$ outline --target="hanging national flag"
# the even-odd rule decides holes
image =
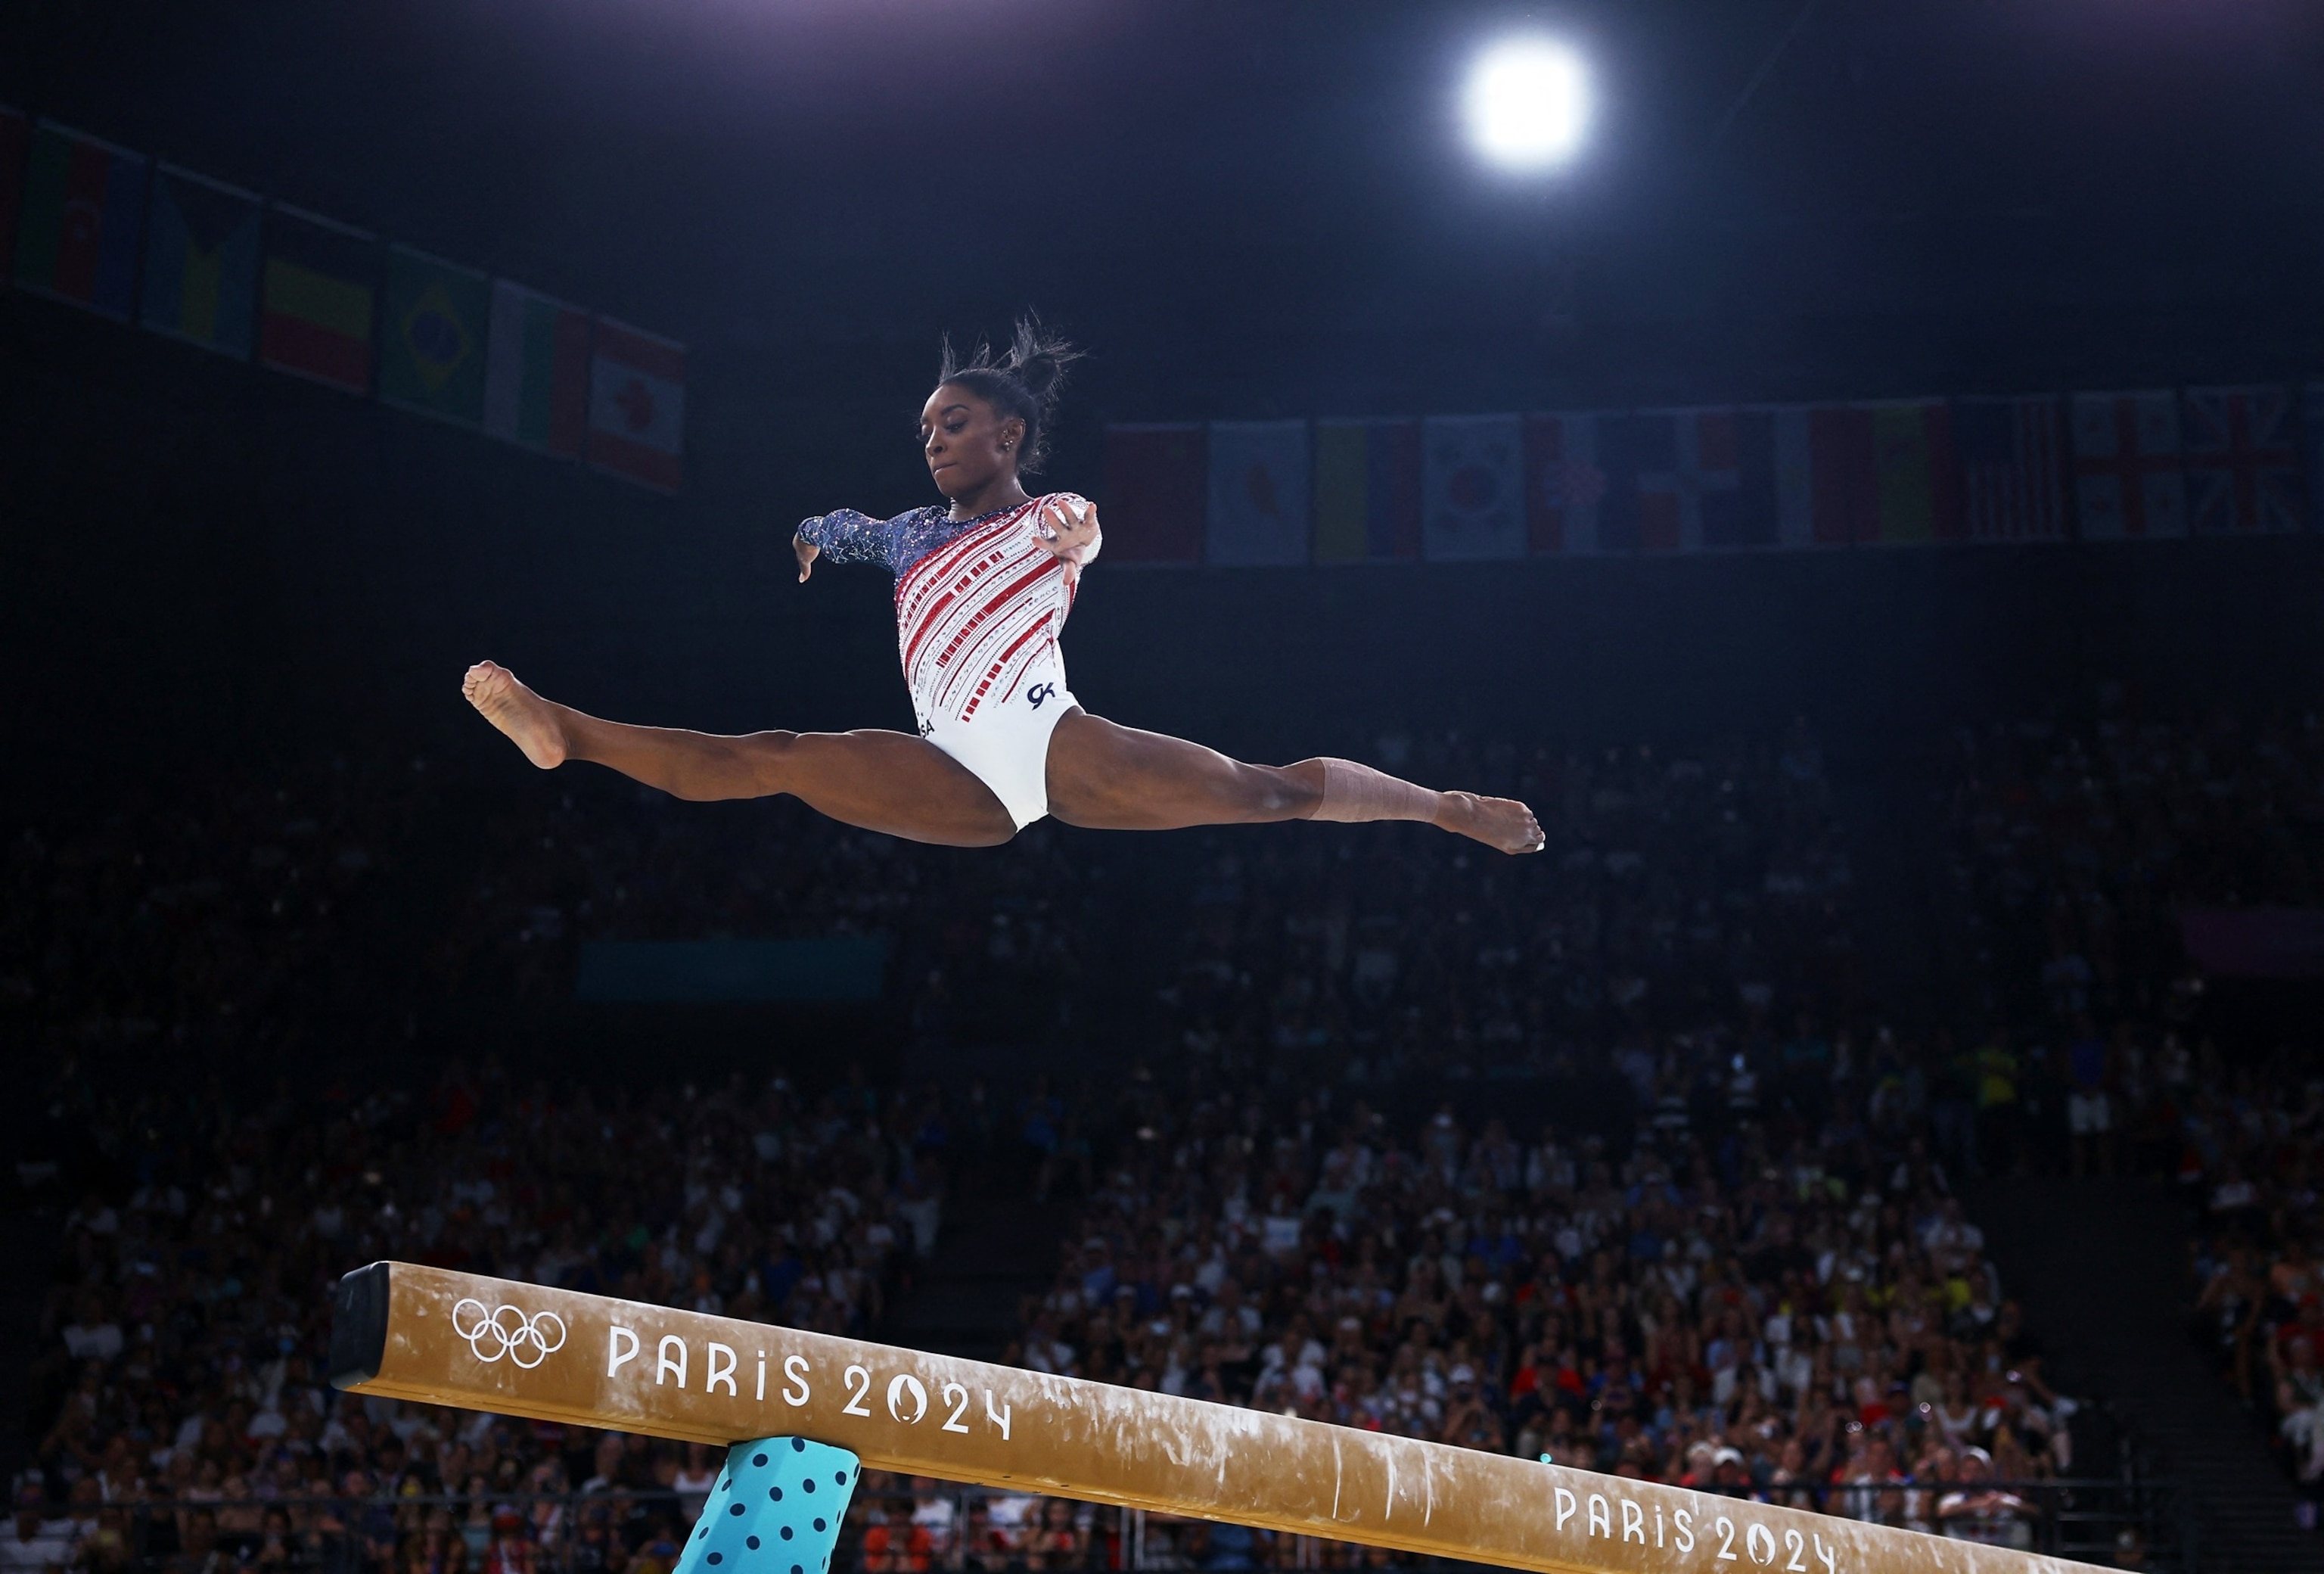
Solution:
[[[1409,420],[1318,421],[1315,430],[1315,559],[1319,561],[1383,561],[1418,557],[1420,549],[1422,457],[1420,422]]]
[[[1941,401],[1887,401],[1864,406],[1870,417],[1873,446],[1873,511],[1870,534],[1858,533],[1857,544],[1921,544],[1953,536],[1959,529],[1958,476],[1948,407]]]
[[[1209,483],[1204,558],[1210,564],[1238,566],[1303,564],[1308,560],[1311,522],[1308,432],[1305,421],[1212,421],[1208,435]]]
[[[1697,494],[1701,522],[1700,544],[1703,550],[1749,550],[1796,544],[1788,534],[1805,537],[1804,413],[1766,408],[1697,411],[1681,426],[1681,439],[1692,444],[1692,461],[1702,480]],[[1784,461],[1787,421],[1803,451],[1800,484],[1786,496]]]
[[[269,208],[265,227],[266,255],[262,278],[258,360],[271,368],[361,395],[370,391],[373,363],[372,330],[378,275],[378,248],[374,236],[295,208],[277,204]]]
[[[2071,409],[2078,533],[2084,541],[2185,536],[2189,527],[2178,395],[2172,390],[2075,394]]]
[[[134,316],[136,271],[148,164],[143,156],[43,120],[32,134],[16,231],[14,280],[23,288],[127,322]]]
[[[1808,412],[1812,532],[1818,544],[1914,544],[1952,537],[1959,530],[1958,478],[1947,406],[1940,401],[1897,401],[1816,407]]]
[[[30,136],[30,121],[20,110],[0,104],[0,276],[5,276],[12,266]]]
[[[1531,414],[1523,421],[1525,509],[1528,551],[1536,555],[1591,554],[1600,551],[1600,508],[1607,491],[1607,477],[1597,462],[1597,433],[1600,416],[1591,412]]]
[[[1877,476],[1872,412],[1859,406],[1808,406],[1797,418],[1803,423],[1807,491],[1807,543],[1821,547],[1845,546],[1877,536],[1878,516]]]
[[[560,458],[579,458],[588,419],[590,321],[587,313],[503,279],[493,283],[484,407],[484,428],[490,435]]]
[[[2197,535],[2292,532],[2301,528],[2303,502],[2296,403],[2290,389],[2273,386],[2187,389],[2181,406],[2190,524]]]
[[[1960,530],[1966,539],[1980,541],[2058,541],[2065,537],[2064,451],[2059,400],[2051,394],[2006,398],[1956,400],[1951,412],[1952,436],[1960,478]]]
[[[379,367],[379,397],[385,403],[473,428],[482,425],[485,402],[486,347],[491,297],[486,275],[393,243],[388,248]]]
[[[1683,477],[1686,466],[1680,450],[1679,418],[1672,412],[1629,412],[1566,418],[1563,445],[1570,454],[1562,472],[1570,499],[1566,551],[1621,554],[1674,551],[1681,546]]]
[[[1424,476],[1423,554],[1435,561],[1506,559],[1525,556],[1528,533],[1525,499],[1523,421],[1516,413],[1428,418],[1423,427]]]
[[[1812,408],[1802,404],[1751,408],[1739,412],[1745,457],[1747,514],[1754,543],[1794,550],[1838,543],[1817,536]]]
[[[150,330],[239,359],[248,359],[255,340],[262,206],[257,196],[162,162],[155,166],[148,218],[140,321]]]
[[[1772,424],[1763,415],[1720,408],[1646,412],[1639,418],[1651,440],[1653,461],[1638,473],[1640,541],[1646,551],[1689,551],[1773,544],[1775,510]]]
[[[593,467],[670,493],[678,490],[682,480],[685,347],[604,318],[598,318],[594,340],[587,460]]]
[[[1111,562],[1196,563],[1202,560],[1207,506],[1204,433],[1200,423],[1115,423],[1105,430],[1102,472],[1105,491],[1101,500],[1105,560]]]

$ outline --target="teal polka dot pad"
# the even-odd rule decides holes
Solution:
[[[857,1456],[844,1449],[788,1436],[735,1444],[672,1574],[828,1574],[837,1537],[861,1467]]]

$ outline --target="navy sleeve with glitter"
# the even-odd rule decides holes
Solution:
[[[899,577],[914,564],[980,521],[953,521],[940,505],[912,510],[888,521],[877,521],[849,508],[804,521],[798,530],[799,537],[818,548],[823,558],[834,563],[880,563]]]

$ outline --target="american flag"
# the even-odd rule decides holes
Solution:
[[[1953,413],[1954,443],[1961,491],[1962,533],[1969,540],[2061,541],[2065,534],[2063,421],[2059,399],[2050,395],[1956,400]]]
[[[2196,534],[2279,532],[2301,530],[2305,514],[2299,449],[2297,403],[2290,388],[2273,386],[2187,389],[2182,401],[2182,431],[2190,516]]]

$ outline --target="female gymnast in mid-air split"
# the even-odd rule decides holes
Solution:
[[[934,483],[951,505],[918,508],[882,523],[846,509],[804,522],[793,541],[802,584],[817,562],[881,562],[895,575],[899,643],[919,736],[883,730],[724,736],[608,722],[541,698],[491,661],[468,670],[466,697],[540,769],[590,760],[686,800],[712,801],[792,793],[832,819],[917,841],[962,847],[997,846],[1046,814],[1079,828],[1140,830],[1292,820],[1423,820],[1512,854],[1539,850],[1544,837],[1530,810],[1517,801],[1424,788],[1348,761],[1318,757],[1279,767],[1240,764],[1200,745],[1123,727],[1086,713],[1068,690],[1058,642],[1083,571],[1097,555],[1101,539],[1095,506],[1068,493],[1029,498],[1019,477],[1038,471],[1061,375],[1076,352],[1024,322],[1005,356],[982,349],[963,365],[946,349],[938,384],[920,416],[920,444]]]

